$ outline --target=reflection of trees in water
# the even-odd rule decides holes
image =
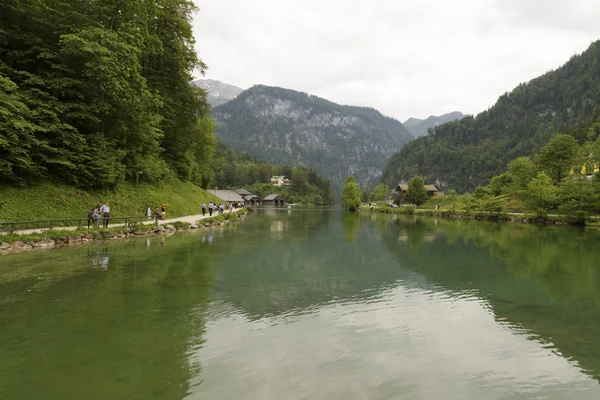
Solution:
[[[591,375],[600,380],[600,343],[596,340],[600,335],[600,266],[598,262],[598,233],[563,227],[541,227],[529,225],[488,223],[480,221],[446,220],[421,219],[409,218],[394,225],[396,232],[389,231],[383,235],[388,249],[397,255],[403,265],[421,274],[434,283],[449,289],[459,291],[474,289],[492,305],[496,317],[522,327],[538,335],[542,341],[554,344],[566,358],[573,357]],[[437,232],[436,238],[428,243],[426,239],[428,230]],[[415,243],[421,243],[423,251],[413,251]],[[398,243],[398,237],[407,236],[407,243]]]
[[[358,213],[354,212],[342,212],[341,221],[342,228],[344,232],[344,236],[346,240],[350,243],[354,242],[361,228],[361,217]]]
[[[279,315],[334,301],[348,301],[376,296],[400,279],[407,279],[408,272],[401,268],[391,268],[388,252],[381,242],[381,237],[374,230],[373,224],[364,220],[358,215],[327,211],[324,217],[326,222],[319,223],[320,229],[312,229],[310,235],[302,234],[293,236],[293,229],[289,233],[288,240],[274,241],[265,234],[262,240],[249,243],[261,243],[255,246],[233,246],[229,256],[221,258],[215,268],[215,295],[238,308],[251,319],[257,319],[269,315]],[[245,225],[243,239],[254,232]],[[340,220],[328,224],[334,215]],[[264,226],[263,222],[257,219],[256,226]],[[294,224],[302,224],[299,218]]]
[[[38,295],[30,295],[5,305],[0,318],[0,342],[12,345],[0,347],[0,392],[8,398],[37,398],[41,392],[47,398],[80,398],[183,399],[189,391],[189,381],[198,374],[199,365],[191,365],[187,355],[192,347],[201,344],[205,321],[200,316],[210,301],[212,269],[209,259],[201,256],[204,249],[189,244],[198,238],[168,238],[166,247],[160,247],[157,240],[149,246],[142,240],[70,250],[71,257],[65,257],[62,262],[72,265],[84,264],[86,269],[57,281],[51,274],[47,274],[48,283]],[[99,269],[110,256],[110,269],[106,272]],[[60,299],[48,303],[45,299]],[[63,384],[54,385],[59,378]]]

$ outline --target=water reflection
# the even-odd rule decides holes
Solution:
[[[2,259],[8,262],[0,266],[0,398],[43,398],[220,399],[278,399],[282,398],[341,399],[530,399],[600,399],[600,385],[589,377],[599,376],[600,292],[596,248],[598,235],[585,231],[362,214],[347,214],[308,210],[260,210],[238,226],[51,252],[42,256],[32,253]],[[106,258],[107,270],[100,268]]]
[[[16,280],[0,282],[0,399],[56,399],[75,398],[98,399],[117,398],[140,399],[182,399],[189,393],[191,379],[200,373],[200,363],[190,363],[188,352],[202,344],[205,321],[202,317],[209,304],[212,267],[209,259],[197,257],[204,250],[191,246],[192,242],[175,237],[167,239],[169,252],[160,246],[161,238],[150,238],[150,247],[145,239],[55,252],[52,261],[59,275],[48,275],[47,264],[45,276],[31,270],[38,283],[26,290],[15,285]],[[11,301],[1,302],[11,293]],[[61,275],[63,269],[74,273]]]
[[[597,261],[598,251],[594,244],[600,238],[596,232],[562,227],[539,227],[527,225],[496,224],[476,221],[433,220],[429,219],[404,219],[393,225],[384,234],[388,249],[396,255],[403,265],[424,276],[428,281],[452,290],[476,289],[480,297],[488,301],[497,319],[526,330],[534,338],[548,344],[560,354],[575,361],[596,379],[600,379],[600,346],[597,341],[600,331],[600,272]],[[395,237],[407,236],[409,242],[418,243],[422,251],[416,252],[401,245]],[[436,232],[433,240],[426,240],[432,232]]]

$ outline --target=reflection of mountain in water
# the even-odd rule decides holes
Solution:
[[[565,358],[577,360],[581,368],[600,381],[600,282],[596,233],[562,227],[557,229],[524,225],[493,224],[477,221],[456,221],[424,219],[412,219],[403,219],[380,230],[388,249],[397,256],[402,265],[422,275],[430,282],[453,291],[476,290],[479,296],[489,302],[497,318],[523,328],[539,337],[542,342],[551,343]]]

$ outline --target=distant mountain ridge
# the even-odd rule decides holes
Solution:
[[[332,185],[338,192],[347,176],[354,175],[359,183],[372,186],[376,184],[387,159],[413,137],[399,121],[382,115],[379,111],[371,108],[340,105],[305,93],[282,88],[257,85],[243,92],[233,100],[214,108],[213,117],[217,122],[216,136],[221,142],[230,147],[275,164],[286,164],[312,167],[320,174],[331,181]]]
[[[244,89],[218,81],[210,79],[198,79],[192,83],[206,90],[208,102],[214,107],[221,105],[237,97]]]
[[[412,135],[416,138],[427,135],[429,129],[448,122],[459,120],[465,117],[463,113],[456,111],[439,116],[430,115],[427,119],[423,120],[414,118],[410,118],[403,123],[403,124]]]
[[[405,146],[391,158],[384,171],[382,180],[389,184],[396,184],[401,181],[407,181],[417,174],[423,176],[425,180],[443,188],[451,188],[461,191],[472,190],[478,186],[487,184],[492,177],[503,172],[509,162],[520,156],[534,155],[556,134],[570,134],[582,144],[588,137],[590,128],[600,116],[600,40],[593,42],[586,51],[573,57],[564,65],[526,83],[521,84],[512,91],[501,96],[494,106],[474,117],[468,116],[459,121],[451,122],[435,127],[433,133],[415,140]]]

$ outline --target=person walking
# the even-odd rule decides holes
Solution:
[[[109,218],[111,217],[110,207],[108,202],[106,202],[106,203],[101,209],[102,212],[104,217],[104,221],[103,225],[104,227],[108,227],[109,222]]]
[[[214,207],[214,205],[211,201],[208,206],[209,214],[209,216],[212,216],[213,211]]]
[[[202,216],[205,216],[206,210],[206,203],[202,203]]]
[[[166,216],[166,204],[163,204],[161,210],[161,219],[164,220],[165,220]]]

